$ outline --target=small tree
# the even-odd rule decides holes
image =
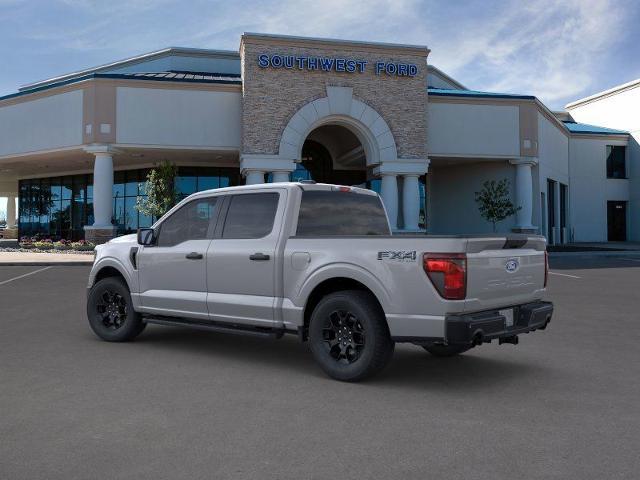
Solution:
[[[178,194],[175,185],[175,178],[177,174],[177,167],[170,162],[165,160],[156,167],[151,170],[147,176],[147,182],[144,188],[146,197],[137,197],[136,209],[145,215],[157,218],[162,216],[178,202]]]
[[[475,200],[478,205],[479,211],[482,217],[492,224],[493,232],[496,232],[496,224],[501,221],[515,214],[521,207],[516,208],[510,199],[509,184],[508,179],[503,179],[497,182],[494,180],[484,182],[481,191],[475,193]]]

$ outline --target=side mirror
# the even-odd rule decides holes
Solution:
[[[156,242],[155,232],[153,228],[139,228],[137,232],[137,241],[139,245],[148,246],[153,246]]]

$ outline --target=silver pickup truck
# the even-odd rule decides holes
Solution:
[[[372,191],[351,187],[301,182],[230,187],[196,193],[183,200],[152,226],[97,247],[94,265],[89,276],[87,312],[91,329],[106,341],[131,341],[149,324],[189,326],[223,332],[280,338],[284,333],[296,334],[301,341],[308,341],[315,360],[331,378],[355,382],[378,372],[391,360],[395,342],[412,342],[436,356],[452,356],[496,338],[500,343],[517,344],[518,335],[547,327],[554,307],[542,299],[547,279],[546,239],[533,235],[451,236],[392,235],[381,198]]]

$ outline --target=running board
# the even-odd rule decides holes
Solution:
[[[192,320],[162,317],[144,316],[143,321],[147,323],[168,326],[177,326],[188,327],[205,330],[240,335],[274,338],[277,339],[281,338],[285,332],[283,329],[261,329],[257,327],[237,326],[229,324],[224,324],[212,322],[201,322]]]

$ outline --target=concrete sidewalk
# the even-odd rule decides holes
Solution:
[[[605,248],[610,250],[631,251],[640,251],[640,242],[610,242],[589,242],[569,243],[565,246],[580,248],[580,247],[589,248]]]
[[[74,254],[52,253],[20,252],[0,252],[0,266],[24,266],[73,265],[93,265],[93,254]]]

